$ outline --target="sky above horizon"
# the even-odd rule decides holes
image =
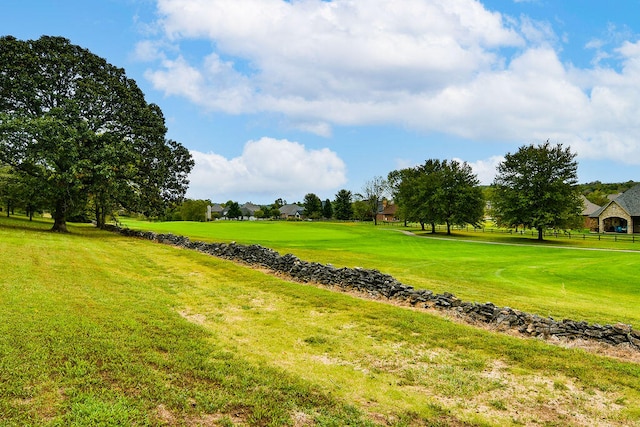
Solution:
[[[159,105],[165,116],[169,137],[189,148],[196,162],[187,197],[223,202],[230,200],[268,204],[279,198],[292,202],[301,201],[308,192],[330,200],[342,188],[358,193],[375,176],[386,177],[390,171],[423,163],[429,158],[468,161],[483,185],[492,183],[497,163],[523,145],[551,142],[568,146],[577,154],[579,182],[640,182],[640,0],[605,2],[598,0],[330,0],[33,0],[5,0],[0,9],[0,34],[35,40],[42,35],[63,36],[124,70],[140,86],[148,101]]]

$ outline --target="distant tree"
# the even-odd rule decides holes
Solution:
[[[165,212],[167,206],[182,201],[188,184],[188,176],[194,164],[189,151],[178,143],[165,139],[166,129],[160,107],[145,101],[143,94],[134,81],[126,77],[124,70],[109,64],[103,59],[63,38],[42,36],[39,40],[20,41],[10,36],[0,37],[0,161],[10,165],[18,174],[35,178],[38,191],[46,198],[54,220],[53,231],[67,231],[66,221],[74,211],[84,211],[87,203],[94,202],[97,225],[102,225],[107,213],[119,206],[150,216]]]
[[[334,210],[334,214],[336,219],[341,220],[348,220],[353,218],[352,193],[346,189],[342,189],[335,195]]]
[[[279,208],[272,208],[270,211],[270,218],[278,219],[280,217],[281,213]]]
[[[442,216],[438,206],[435,201],[435,194],[440,185],[442,163],[438,160],[426,160],[425,165],[389,172],[388,179],[394,201],[398,207],[398,214],[406,221],[419,222],[423,231],[427,223],[431,224],[432,233],[435,233],[436,223],[440,221]]]
[[[353,218],[357,220],[362,221],[371,220],[371,211],[368,202],[359,197],[354,201],[352,205],[353,211]]]
[[[577,185],[577,168],[576,155],[560,144],[553,146],[547,140],[544,144],[523,146],[515,153],[508,153],[502,163],[498,166],[497,175],[494,180],[493,211],[499,222],[509,225],[521,224],[526,227],[538,229],[538,240],[542,241],[544,228],[563,228],[572,223],[582,210],[582,203]]]
[[[226,216],[229,218],[233,219],[237,219],[242,217],[242,213],[238,202],[233,201],[229,200],[225,205],[227,212]]]
[[[424,230],[425,223],[430,223],[435,234],[435,223],[445,223],[447,227],[447,234],[451,234],[451,225],[478,224],[484,215],[484,197],[477,178],[468,164],[455,161],[429,159],[421,166],[391,172],[388,177],[395,202],[399,207],[401,216],[411,221],[419,222]]]
[[[277,209],[278,209],[287,204],[286,200],[281,199],[283,198],[277,198],[271,206]]]
[[[18,177],[10,166],[0,167],[0,200],[5,211],[8,218],[19,202],[20,198],[20,181]]]
[[[315,219],[319,219],[322,215],[322,203],[320,198],[316,195],[312,193],[305,194],[304,203],[304,210],[303,215],[308,218]]]
[[[440,212],[440,219],[447,225],[447,234],[451,235],[451,225],[462,225],[467,224],[478,225],[481,221],[484,215],[484,211],[485,203],[482,191],[479,185],[479,180],[470,167],[466,162],[460,163],[457,161],[442,161],[440,185],[436,191],[434,201]]]
[[[608,196],[605,192],[600,189],[598,189],[585,194],[586,198],[591,202],[599,206],[603,206],[609,202],[609,198],[606,196]]]
[[[254,213],[257,218],[270,218],[272,215],[271,210],[272,210],[271,206],[267,205],[263,205],[259,211],[260,211],[261,216],[258,216],[258,212]]]
[[[5,208],[7,217],[14,212],[16,208],[23,210],[26,215],[32,220],[35,213],[43,211],[46,201],[38,189],[38,183],[34,178],[19,173],[9,166],[0,167],[0,206]]]
[[[377,214],[378,212],[385,193],[388,187],[387,181],[383,177],[377,176],[366,182],[362,189],[363,193],[362,192],[363,199],[367,204],[369,214],[373,220],[375,225],[377,225]]]
[[[182,221],[193,221],[206,222],[206,217],[207,207],[209,204],[209,202],[205,200],[197,200],[187,199],[183,201],[180,207],[180,216]]]
[[[331,201],[327,198],[323,204],[322,210],[323,214],[322,214],[324,218],[329,219],[333,218],[334,213],[333,211],[333,207]]]

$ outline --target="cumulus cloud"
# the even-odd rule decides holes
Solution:
[[[327,192],[334,193],[346,182],[346,166],[336,153],[326,148],[315,150],[309,149],[300,143],[264,137],[258,140],[247,142],[240,156],[230,159],[214,153],[191,152],[196,164],[190,176],[190,187],[187,197],[209,199],[221,202],[231,199],[242,202],[251,200],[257,203],[272,202],[271,197],[278,195],[291,201],[302,199],[305,194],[311,192],[321,195]]]
[[[504,161],[504,156],[492,156],[491,158],[478,160],[474,162],[467,162],[471,167],[473,171],[479,179],[481,185],[488,185],[492,183],[496,175],[498,165]],[[460,159],[455,159],[460,162],[464,162]]]
[[[640,44],[618,40],[616,49],[605,50],[605,45],[594,42],[589,45],[597,57],[592,68],[582,70],[560,60],[561,40],[548,22],[537,22],[526,16],[510,17],[489,10],[476,0],[370,0],[366,2],[350,0],[323,1],[319,0],[157,0],[159,20],[156,25],[163,30],[163,43],[174,47],[192,40],[210,41],[212,49],[205,57],[187,59],[178,52],[147,42],[139,47],[141,57],[158,57],[146,75],[155,88],[169,95],[182,96],[208,110],[237,114],[266,112],[278,114],[302,130],[329,137],[334,125],[392,124],[426,132],[440,132],[474,140],[517,141],[529,142],[549,139],[571,145],[581,157],[621,159],[631,163],[640,163],[639,120]]]

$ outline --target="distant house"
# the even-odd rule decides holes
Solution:
[[[390,222],[399,220],[396,215],[397,210],[397,206],[392,202],[388,202],[387,200],[383,200],[380,204],[376,216],[377,221]]]
[[[280,214],[281,219],[298,219],[302,218],[302,215],[304,211],[304,208],[296,204],[288,204],[279,208]]]
[[[207,220],[210,221],[216,218],[220,218],[224,216],[225,210],[223,206],[217,203],[208,206],[207,213]]]
[[[591,214],[590,217],[598,221],[598,231],[608,233],[640,233],[640,183],[620,195],[608,203]]]
[[[601,208],[601,207],[589,201],[584,195],[581,196],[583,204],[582,216],[584,219],[584,227],[589,229],[592,231],[596,231],[598,228],[598,222],[597,218],[590,217],[592,214]]]
[[[248,220],[254,220],[255,218],[255,212],[261,209],[261,207],[250,202],[248,202],[239,207],[243,216],[242,220],[243,219]]]

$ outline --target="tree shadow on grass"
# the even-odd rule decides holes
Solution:
[[[13,216],[7,217],[5,216],[0,218],[0,229],[17,230],[28,232],[41,233],[59,233],[52,230],[53,221],[46,218],[35,218],[30,221],[28,217],[18,216]],[[60,233],[76,237],[106,239],[119,237],[117,234],[99,229],[89,223],[67,223],[68,229],[68,233]]]
[[[537,235],[533,237],[526,235],[496,235],[485,233],[465,233],[461,234],[454,231],[449,235],[444,232],[431,233],[430,231],[419,231],[412,234],[421,237],[445,239],[456,241],[472,241],[481,243],[496,244],[519,245],[534,245],[544,247],[564,247],[571,246],[569,241],[562,241],[555,237],[547,237],[542,241],[537,239]]]

